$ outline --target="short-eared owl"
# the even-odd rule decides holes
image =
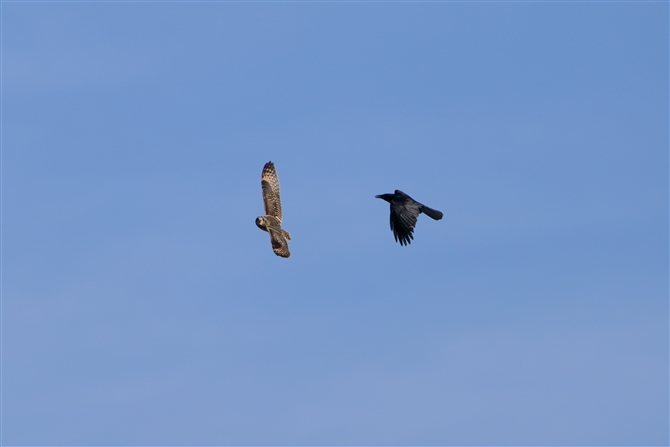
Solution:
[[[289,233],[281,228],[282,216],[282,209],[280,197],[280,186],[276,170],[274,164],[270,161],[264,165],[261,178],[262,191],[264,203],[265,215],[257,217],[255,222],[258,227],[269,233],[273,250],[276,255],[287,258],[290,256],[287,240],[291,239]]]
[[[390,226],[396,241],[403,245],[410,244],[413,237],[413,233],[419,214],[423,213],[435,220],[440,220],[443,216],[442,212],[432,209],[414,200],[410,196],[399,190],[395,190],[394,194],[385,194],[374,196],[380,198],[390,203]]]

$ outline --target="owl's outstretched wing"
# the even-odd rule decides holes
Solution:
[[[286,258],[290,257],[290,253],[287,242],[281,229],[269,228],[268,231],[270,235],[272,247],[275,254],[282,257]]]
[[[267,162],[264,166],[261,179],[263,199],[264,200],[265,214],[267,215],[276,217],[280,223],[282,220],[282,210],[280,196],[280,186],[276,170],[274,164],[271,162]]]

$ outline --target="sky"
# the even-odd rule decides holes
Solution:
[[[2,2],[2,444],[13,445],[665,445],[669,443],[668,168],[669,3],[665,2]],[[264,163],[274,161],[281,184],[285,229],[292,234],[289,260],[273,255],[268,235],[253,223],[264,212],[259,179]],[[389,204],[373,197],[398,189],[445,215],[439,222],[420,215],[411,246],[399,246],[389,228]]]

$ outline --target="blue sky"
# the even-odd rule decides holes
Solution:
[[[2,4],[2,443],[9,445],[485,445],[663,445],[668,443],[668,4],[659,2],[496,3],[186,3],[15,2]],[[253,220],[263,212],[259,173],[269,159],[277,165],[292,258],[279,259]],[[446,215],[438,223],[421,215],[410,247],[396,245],[388,224],[388,204],[373,196],[399,189]]]

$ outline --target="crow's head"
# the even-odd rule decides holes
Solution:
[[[393,199],[394,198],[394,194],[384,194],[380,195],[377,195],[374,197],[382,199],[390,203]]]

